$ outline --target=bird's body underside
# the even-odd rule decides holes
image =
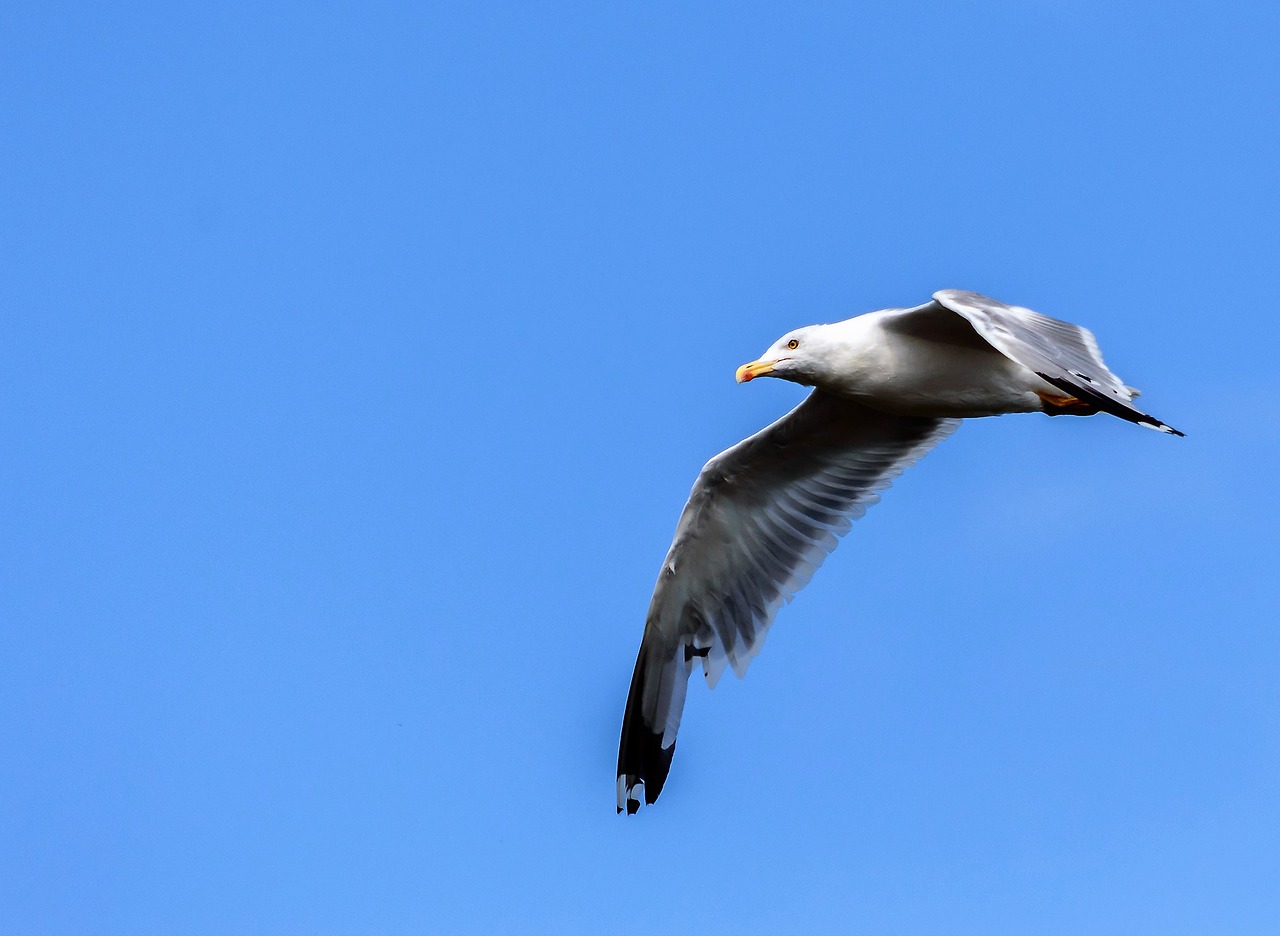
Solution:
[[[1020,364],[997,351],[958,316],[940,309],[937,313],[923,318],[923,323],[911,321],[901,314],[910,310],[889,310],[864,315],[839,325],[866,349],[857,368],[837,376],[823,389],[850,397],[876,409],[910,416],[965,418],[1039,411],[1043,402],[1039,393],[1054,393],[1054,387]],[[956,324],[941,341],[931,334],[938,320]]]
[[[802,587],[848,528],[898,475],[956,428],[960,418],[1040,411],[1052,415],[1089,415],[1102,411],[1167,433],[1182,434],[1132,405],[1136,393],[1105,367],[1092,334],[1083,328],[968,292],[944,290],[923,306],[870,313],[841,323],[799,329],[778,340],[761,359],[738,369],[739,382],[772,375],[817,388],[791,413],[708,462],[696,481],[655,588],[625,710],[618,762],[618,810],[631,812],[656,799],[669,772],[689,675],[698,664],[713,686],[727,665],[741,676],[758,650],[778,608]]]

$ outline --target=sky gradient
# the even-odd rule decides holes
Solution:
[[[6,4],[0,15],[0,914],[11,933],[1271,933],[1280,914],[1280,617],[1274,285],[1280,200],[1275,4],[1045,2],[849,4]],[[939,287],[969,288],[1093,328],[1111,365],[1184,440],[1107,419],[1016,417],[970,421],[889,490],[778,620],[746,679],[691,686],[674,767],[660,802],[632,819],[613,815],[617,733],[650,591],[689,487],[706,459],[794,406],[804,391],[777,380],[735,386],[732,373],[792,327],[925,300]]]

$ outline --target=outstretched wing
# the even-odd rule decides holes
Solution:
[[[712,687],[728,664],[740,677],[758,651],[779,607],[801,589],[844,534],[896,477],[954,429],[960,421],[890,415],[818,390],[785,417],[709,461],[696,481],[659,576],[649,610],[624,716],[618,763],[618,809],[634,813],[640,806],[636,788],[643,785],[645,802],[654,803],[669,772],[688,680],[697,659]]]
[[[936,292],[933,297],[936,302],[967,320],[980,335],[1001,353],[1032,371],[1066,394],[1091,404],[1097,409],[1168,433],[1183,434],[1134,406],[1135,391],[1128,387],[1104,363],[1095,337],[1088,329],[1043,315],[1026,308],[1008,305],[973,292],[949,289]]]

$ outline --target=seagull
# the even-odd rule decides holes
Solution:
[[[682,514],[651,600],[623,718],[617,773],[617,809],[632,814],[657,800],[669,773],[689,679],[696,661],[712,689],[728,665],[740,678],[759,650],[779,607],[802,589],[839,540],[897,476],[955,430],[962,418],[1030,412],[1085,416],[1101,412],[1178,437],[1180,432],[1132,405],[1139,392],[1123,383],[1104,363],[1095,338],[1087,329],[965,290],[939,290],[926,305],[870,312],[838,323],[803,327],[781,336],[759,359],[737,368],[739,384],[761,377],[779,378],[815,388],[799,406],[767,427],[711,459],[701,470]]]

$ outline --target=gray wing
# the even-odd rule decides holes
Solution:
[[[779,607],[804,586],[854,520],[862,515],[894,478],[955,429],[960,420],[901,417],[873,410],[854,402],[815,390],[801,405],[765,429],[713,458],[701,471],[681,517],[652,598],[624,716],[618,763],[618,809],[634,812],[640,807],[635,787],[643,785],[646,803],[655,802],[669,770],[689,677],[697,659],[712,687],[727,665],[741,676],[758,651]]]
[[[961,316],[971,324],[978,334],[1004,355],[1027,368],[1068,395],[1090,403],[1096,408],[1127,420],[1178,435],[1183,434],[1132,405],[1137,392],[1123,383],[1105,364],[1094,335],[1086,328],[1049,317],[1023,307],[1011,306],[977,293],[952,289],[937,291],[932,298],[943,307]]]

